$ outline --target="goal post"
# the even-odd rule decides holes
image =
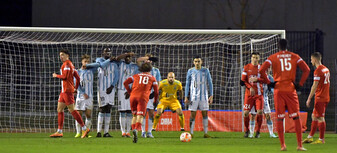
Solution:
[[[188,69],[193,67],[193,57],[197,55],[202,56],[203,66],[209,68],[213,80],[214,102],[210,107],[210,120],[209,127],[210,131],[239,131],[243,130],[242,119],[243,89],[239,85],[243,65],[250,63],[250,53],[253,49],[261,54],[261,63],[270,55],[278,50],[277,45],[278,40],[285,37],[285,30],[202,30],[180,29],[108,29],[86,28],[54,28],[32,27],[0,27],[0,132],[53,132],[57,127],[57,114],[56,110],[58,97],[61,87],[60,80],[52,78],[52,72],[58,72],[62,64],[59,58],[59,49],[66,48],[70,50],[70,58],[76,69],[81,67],[80,57],[84,54],[89,54],[92,61],[101,56],[102,48],[110,47],[113,55],[119,55],[128,50],[136,53],[133,62],[137,57],[144,56],[147,52],[159,57],[159,62],[154,64],[160,70],[162,78],[166,78],[168,72],[175,72],[177,80],[180,80],[185,87],[186,76]],[[117,105],[113,105],[110,129],[119,130],[119,114],[117,110]],[[65,113],[64,131],[74,131],[74,120],[69,113]],[[93,127],[95,131],[97,122],[97,100],[94,96],[94,106],[92,118]],[[179,123],[157,125],[164,130],[176,130],[175,125]],[[185,129],[189,127],[189,112],[185,111]],[[201,130],[202,126],[197,119],[195,130]],[[96,97],[96,86],[94,86],[94,94]]]

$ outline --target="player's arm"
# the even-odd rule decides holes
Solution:
[[[155,100],[154,98],[154,103],[156,103],[157,105],[158,101],[158,97],[159,95],[158,88],[158,84],[156,80],[153,82],[153,83],[152,87],[154,91],[154,96]]]
[[[267,73],[266,72],[272,63],[271,64],[271,60],[267,59],[262,65],[259,70],[259,72],[261,76],[260,78],[264,80],[266,84],[270,84],[271,83],[267,76]]]
[[[106,93],[109,94],[111,93],[113,89],[116,85],[119,79],[118,75],[119,77],[119,70],[117,65],[115,63],[114,65],[114,78],[109,87],[109,89],[108,87]]]
[[[207,77],[209,88],[210,96],[208,100],[210,105],[211,104],[213,103],[213,85],[211,75],[209,69],[205,69],[207,70]]]
[[[306,105],[309,109],[310,107],[311,99],[312,99],[317,89],[318,84],[319,82],[315,80],[314,81],[314,82],[311,88],[311,90],[307,100]]]
[[[241,87],[242,86],[247,86],[245,87],[249,89],[252,88],[251,84],[248,82],[247,69],[245,65],[243,72],[242,73],[241,79],[240,82]]]
[[[80,77],[77,71],[75,69],[74,74],[74,76],[76,80],[75,89],[79,89],[78,88],[80,84]]]
[[[67,64],[62,70],[62,75],[58,75],[54,73],[53,76],[54,77],[64,80],[68,78],[66,77],[70,77],[71,72],[69,71],[71,70],[69,66]]]
[[[162,92],[163,88],[163,84],[161,83],[160,82],[158,91],[159,97],[159,102],[162,98],[162,94],[163,90]]]
[[[116,57],[116,60],[119,61],[122,59],[126,58],[127,56],[131,56],[131,57],[135,55],[135,53],[133,52],[128,52],[130,53],[125,53],[120,55]]]
[[[185,93],[185,101],[183,102],[188,103],[189,102],[188,97],[189,92],[190,88],[189,90],[191,82],[191,70],[188,70],[188,72],[186,78]]]
[[[142,57],[137,58],[137,65],[140,67],[144,61],[148,60],[150,58],[146,56]]]
[[[131,87],[130,89],[129,84],[133,83],[134,80],[133,77],[129,77],[129,78],[125,80],[123,84],[129,95],[131,92]]]
[[[306,63],[301,59],[299,59],[298,64],[299,67],[302,71],[302,75],[300,80],[299,85],[300,86],[302,87],[304,84],[304,83],[307,79],[309,75],[310,71],[310,69]]]

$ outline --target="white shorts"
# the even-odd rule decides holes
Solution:
[[[206,111],[207,110],[208,112],[209,108],[209,104],[208,101],[191,101],[189,102],[189,106],[188,110],[193,111],[197,111],[198,109],[202,111]]]
[[[97,96],[99,107],[102,107],[108,105],[106,104],[114,105],[115,93],[115,88],[113,88],[112,92],[110,94],[106,94],[105,90],[104,92],[101,91],[97,92]]]
[[[80,99],[76,99],[75,108],[75,110],[79,110],[84,111],[88,109],[88,110],[92,110],[93,108],[93,99],[91,98],[89,98],[84,100]]]
[[[118,111],[122,111],[131,110],[130,105],[130,98],[126,99],[125,98],[125,92],[128,92],[125,90],[118,90]]]
[[[155,109],[153,104],[154,100],[154,98],[151,99],[150,98],[147,104],[147,107],[145,108],[150,109]]]
[[[264,114],[270,114],[271,112],[270,105],[269,107],[269,102],[267,101],[264,102],[263,110]],[[257,114],[256,109],[255,111],[255,106],[253,106],[250,112],[250,113],[254,115]]]

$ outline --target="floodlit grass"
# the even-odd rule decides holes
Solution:
[[[209,153],[213,152],[248,153],[259,153],[280,152],[280,146],[278,138],[269,138],[269,134],[265,133],[261,133],[261,138],[257,139],[243,138],[243,133],[233,132],[209,132],[209,134],[215,138],[204,139],[202,132],[196,132],[191,142],[185,143],[179,141],[180,132],[153,132],[155,139],[147,138],[139,138],[137,144],[132,143],[132,138],[122,138],[120,132],[111,132],[113,138],[96,138],[94,133],[90,134],[95,137],[82,139],[78,138],[74,138],[75,133],[65,133],[63,138],[49,138],[49,133],[0,133],[0,153],[20,153],[31,152],[38,153],[42,152],[49,153],[58,152],[56,153],[70,152],[87,153],[125,152],[156,152],[166,152],[170,153],[175,152],[196,152]],[[304,144],[304,147],[308,149],[308,152],[324,152],[329,153],[336,152],[337,146],[337,134],[326,134],[326,143],[322,145],[318,145]],[[296,137],[294,133],[287,133],[285,139],[288,151],[286,152],[296,152]],[[318,132],[315,136],[315,140],[318,138]],[[308,134],[303,134],[304,139]]]

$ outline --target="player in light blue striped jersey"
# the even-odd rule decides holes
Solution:
[[[122,135],[122,137],[131,137],[130,133],[132,116],[130,105],[130,101],[128,93],[123,84],[124,81],[129,77],[133,76],[133,75],[138,73],[138,68],[137,64],[133,63],[131,59],[134,54],[133,52],[128,52],[126,53],[121,55],[117,58],[119,69],[119,80],[117,85],[118,93],[118,111],[120,112],[120,116],[119,118]],[[123,60],[118,60],[120,59],[125,59]]]
[[[118,67],[118,66],[115,60],[117,59],[112,56],[111,57],[111,52],[110,48],[104,48],[103,50],[102,57],[100,57],[96,59],[96,63],[87,64],[85,68],[98,68],[98,90],[97,95],[99,107],[98,121],[97,128],[97,133],[96,137],[101,137],[101,131],[103,124],[103,119],[104,121],[104,133],[103,137],[113,137],[108,133],[109,129],[109,125],[111,117],[111,109],[113,104],[114,106],[115,92],[115,87],[118,81],[119,72]]]
[[[88,64],[90,61],[90,56],[86,54],[81,57],[82,66],[81,69],[77,70],[78,73],[80,77],[80,85],[78,89],[76,101],[75,108],[80,114],[82,117],[82,113],[85,112],[86,119],[85,122],[86,127],[90,128],[91,130],[91,114],[93,107],[93,88],[94,74],[97,70],[97,68],[85,69],[84,70],[84,65]],[[80,123],[79,125],[77,121],[75,121],[77,135],[76,133],[75,138],[77,138],[81,137],[81,128]]]
[[[195,66],[195,67],[189,69],[187,75],[186,79],[185,94],[185,103],[190,105],[189,106],[189,110],[191,111],[190,122],[190,131],[193,137],[193,132],[195,123],[195,119],[196,113],[198,109],[202,111],[203,120],[202,120],[204,132],[204,138],[208,138],[212,137],[207,134],[208,130],[208,115],[209,105],[212,104],[213,100],[213,85],[211,75],[208,68],[202,67],[202,60],[199,56],[195,56],[193,62]]]
[[[147,112],[149,116],[148,119],[148,127],[147,132],[146,134],[145,125],[146,122],[145,119],[146,114],[144,117],[144,121],[141,127],[142,131],[142,135],[141,136],[145,138],[147,137],[150,138],[154,138],[154,136],[152,134],[152,129],[154,117],[154,113],[155,105],[153,104],[154,100],[154,93],[153,89],[151,89],[151,93],[149,99],[149,101],[147,105]],[[141,57],[137,59],[137,63],[139,67],[140,67],[143,62],[150,62],[151,64],[158,61],[158,58],[153,56],[152,54],[147,54],[143,57]],[[151,74],[151,75],[155,77],[158,83],[158,87],[161,80],[161,77],[160,72],[158,68],[152,67]]]

